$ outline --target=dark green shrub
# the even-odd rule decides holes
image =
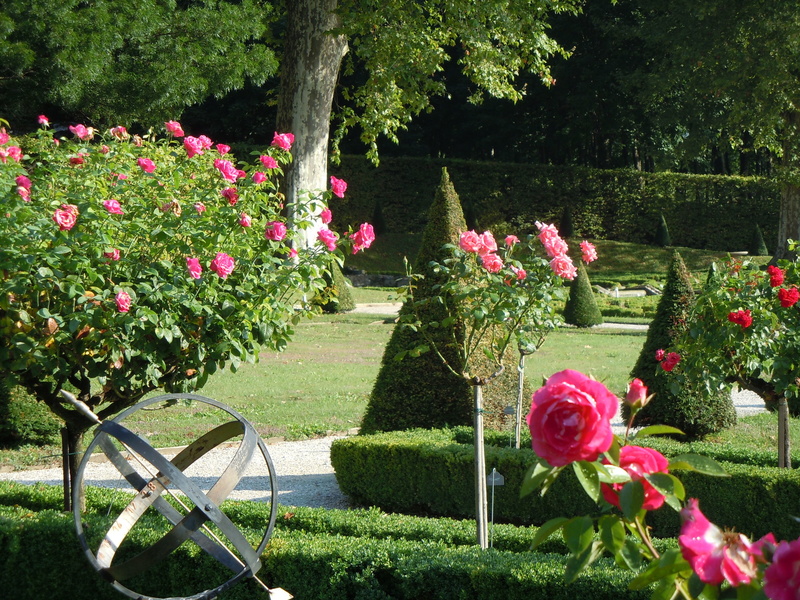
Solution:
[[[380,199],[377,199],[375,203],[371,221],[375,235],[378,236],[387,232],[387,226]]]
[[[10,446],[27,443],[34,444],[40,444],[57,443],[61,424],[49,409],[44,404],[27,394],[20,388],[10,387],[7,380],[0,378],[0,446]]]
[[[572,215],[572,207],[568,204],[564,206],[559,225],[559,232],[562,238],[570,238],[575,235],[574,226]]]
[[[401,361],[394,360],[399,352],[413,349],[427,342],[422,334],[407,327],[399,326],[394,329],[383,355],[381,365],[361,426],[362,433],[409,429],[419,427],[437,427],[468,424],[472,422],[473,391],[468,383],[448,370],[435,352],[428,352],[415,357],[409,355]],[[446,169],[442,169],[442,177],[428,216],[428,223],[423,233],[420,249],[414,264],[414,272],[425,275],[415,287],[414,296],[417,300],[434,296],[439,277],[428,264],[432,261],[445,259],[443,248],[444,244],[456,244],[466,225],[458,196],[450,180]],[[485,407],[492,413],[487,416],[487,426],[491,425],[493,415],[497,415],[516,395],[516,370],[509,367],[484,390]],[[430,332],[450,365],[458,365],[458,349],[453,343],[450,329],[441,328]],[[423,308],[422,320],[426,322],[441,322],[448,314],[440,303],[431,303]],[[471,372],[492,372],[478,361],[488,361],[482,352],[478,352]],[[401,316],[414,310],[410,299],[401,308]],[[451,327],[460,332],[463,326],[456,322]]]
[[[697,438],[733,425],[736,421],[735,409],[728,395],[720,393],[709,395],[702,387],[690,382],[679,383],[676,378],[662,368],[656,358],[656,350],[667,351],[687,328],[687,319],[695,301],[693,287],[684,263],[679,253],[675,250],[670,264],[664,289],[640,355],[631,373],[631,378],[640,378],[655,396],[646,407],[636,414],[635,425],[662,424],[677,427],[690,438]],[[625,420],[629,418],[630,412],[627,405],[623,405],[622,413]]]
[[[603,323],[603,317],[596,301],[589,277],[582,262],[578,266],[578,273],[576,277],[570,284],[570,292],[563,313],[564,321],[568,324],[583,328],[591,327]]]
[[[661,247],[672,246],[671,238],[666,220],[663,213],[661,212],[658,225],[655,236],[655,245]]]
[[[322,311],[329,314],[349,312],[355,309],[355,302],[349,286],[349,282],[343,274],[339,265],[335,260],[330,260],[330,274],[325,275],[326,287],[319,291],[312,301],[314,305],[319,306]]]
[[[764,239],[760,226],[756,223],[753,229],[753,233],[748,250],[748,254],[755,256],[765,256],[770,255]]]

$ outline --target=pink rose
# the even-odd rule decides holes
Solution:
[[[193,205],[198,214],[201,214],[206,211],[206,206],[201,202],[197,202]]]
[[[23,154],[21,149],[17,146],[7,146],[6,150],[9,157],[16,162],[20,162],[22,158]],[[87,154],[83,154],[84,156]]]
[[[348,184],[344,181],[333,176],[330,177],[330,182],[332,193],[339,198],[343,198]]]
[[[78,214],[77,209],[74,205],[62,205],[61,208],[56,210],[53,215],[53,219],[59,227],[60,231],[66,231],[72,229],[76,223]]]
[[[527,277],[527,273],[525,269],[519,268],[513,265],[509,265],[512,272],[516,275],[517,280],[523,280]]]
[[[713,585],[718,585],[725,581],[735,587],[749,583],[757,574],[755,556],[757,551],[753,549],[753,545],[746,536],[732,532],[723,532],[708,520],[699,509],[698,500],[691,497],[681,511],[682,526],[678,541],[681,552],[701,581]]]
[[[332,213],[330,209],[326,208],[321,211],[320,216],[320,220],[321,220],[323,224],[328,224],[331,222],[332,218]]]
[[[566,254],[568,250],[568,245],[560,236],[557,229],[554,225],[537,222],[535,223],[540,232],[538,236],[544,247],[548,255],[553,258]],[[568,277],[566,279],[572,279]]]
[[[644,384],[641,379],[635,377],[628,386],[625,401],[629,406],[639,408],[645,406],[648,394],[648,389]]]
[[[226,154],[230,151],[231,147],[225,144],[219,143],[216,146],[217,151],[221,156]]]
[[[210,138],[204,135],[201,135],[197,138],[203,150],[209,149],[212,147],[213,143]]]
[[[490,273],[496,273],[500,271],[503,267],[503,261],[497,254],[493,253],[487,253],[482,256],[481,259],[482,266]]]
[[[298,251],[294,248],[290,248],[289,253],[289,255],[288,255],[290,259],[296,258],[298,255]]]
[[[333,251],[336,249],[336,245],[337,239],[336,234],[328,229],[322,229],[317,233],[318,240],[322,242],[326,246],[329,251]]]
[[[655,359],[660,362],[664,360],[665,356],[665,351],[662,349],[657,349],[655,353]]]
[[[266,239],[273,241],[281,241],[286,237],[287,231],[285,223],[278,221],[274,221],[267,223],[264,235]]]
[[[120,253],[119,249],[113,249],[112,251],[103,253],[103,256],[113,261],[118,261],[120,258]]]
[[[642,507],[646,510],[654,510],[660,508],[665,500],[664,495],[657,490],[645,479],[644,475],[654,473],[667,473],[668,460],[659,452],[650,448],[634,446],[623,446],[620,450],[620,459],[619,466],[631,476],[632,481],[639,481],[644,488],[644,501]],[[620,509],[619,494],[623,487],[623,483],[615,484],[601,484],[602,493],[605,500]],[[609,464],[604,458],[603,463]]]
[[[0,145],[5,145],[10,139],[10,135],[6,132],[5,128],[0,128]]]
[[[176,121],[172,120],[164,123],[165,127],[170,134],[177,138],[180,137],[184,137],[185,134],[180,123]]]
[[[107,211],[111,214],[120,214],[118,215],[125,214],[121,207],[120,203],[115,199],[108,199],[103,202],[103,205]]]
[[[30,202],[30,198],[31,194],[30,189],[26,188],[22,186],[17,186],[16,190],[18,194],[22,199],[22,200],[26,202]]]
[[[110,129],[109,132],[113,137],[119,141],[122,141],[130,138],[130,134],[129,134],[124,126],[117,126]]]
[[[23,175],[18,175],[15,180],[16,185],[24,188],[30,190],[31,186],[31,181],[27,176]]]
[[[149,173],[153,173],[156,168],[155,163],[151,159],[145,158],[138,158],[137,162],[139,166],[144,172]]]
[[[250,227],[252,223],[251,217],[248,214],[244,212],[240,214],[239,224],[243,227]]]
[[[226,279],[234,269],[235,265],[235,262],[233,258],[225,253],[219,252],[210,264],[210,269],[218,274],[217,275],[223,279]]]
[[[565,370],[551,376],[544,386],[533,394],[531,409],[526,419],[532,436],[532,447],[535,453],[554,467],[563,466],[575,461],[594,461],[611,447],[613,434],[610,423],[618,407],[618,400],[603,384],[573,370]]]
[[[265,168],[270,169],[274,169],[278,168],[278,165],[274,158],[268,155],[263,155],[258,158]]]
[[[196,258],[186,257],[187,270],[192,278],[197,279],[201,278],[202,272],[202,267],[199,260]]]
[[[49,118],[42,114],[41,113],[38,117],[38,123],[43,126],[45,127],[49,126]]]
[[[519,243],[519,239],[517,236],[513,235],[507,235],[505,239],[505,246],[510,247],[518,243]]]
[[[264,172],[256,171],[257,172],[253,173],[252,179],[255,184],[260,184],[266,181],[267,177]]]
[[[118,311],[124,313],[129,311],[131,306],[131,298],[128,293],[124,291],[121,291],[116,294],[115,299],[116,306]]]
[[[569,256],[565,254],[554,256],[550,262],[550,266],[553,272],[564,279],[573,280],[577,275],[577,269]]]
[[[580,247],[582,251],[582,260],[587,264],[597,260],[598,256],[596,248],[593,244],[585,240],[580,243]]]
[[[110,147],[104,144],[104,145],[101,146],[100,150],[101,154],[107,154],[111,151]]]
[[[800,539],[790,542],[783,541],[778,544],[773,556],[772,564],[767,567],[764,573],[763,586],[763,591],[767,597],[773,600],[797,600],[800,589]]]
[[[680,361],[681,357],[678,353],[670,352],[665,356],[663,361],[660,362],[661,366],[664,371],[671,372]]]
[[[231,182],[235,182],[238,177],[238,170],[230,161],[223,159],[214,159],[214,167],[220,172],[224,179]]]
[[[226,198],[231,206],[237,204],[239,197],[237,189],[233,187],[229,187],[221,190],[220,194],[225,198]]]
[[[370,247],[375,238],[374,230],[371,224],[367,223],[362,223],[357,231],[349,235],[349,236],[353,243],[352,251],[353,255],[359,251]],[[328,247],[331,249],[329,244]]]
[[[272,145],[280,148],[284,150],[289,151],[294,143],[294,135],[290,133],[284,133],[280,134],[275,131],[274,137],[272,141]]]
[[[459,245],[462,250],[472,253],[478,253],[482,246],[481,238],[475,231],[471,230],[461,233],[459,240]]]
[[[93,131],[81,124],[73,126],[69,126],[69,130],[77,137],[82,140],[86,140],[92,138]]]
[[[478,237],[480,237],[481,246],[478,250],[479,256],[483,256],[487,254],[496,252],[498,249],[495,239],[490,231],[486,231]]]
[[[203,144],[199,139],[192,136],[187,136],[184,140],[184,147],[187,153],[188,158],[192,158],[196,155],[203,155]]]

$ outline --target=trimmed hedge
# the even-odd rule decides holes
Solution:
[[[416,158],[383,158],[379,167],[373,167],[364,157],[344,156],[336,174],[349,182],[347,201],[333,200],[332,206],[336,227],[356,225],[371,218],[378,200],[389,232],[417,232],[423,229],[432,191],[436,187],[442,167],[446,167],[465,207],[472,209],[482,228],[496,228],[497,224],[541,221],[559,222],[568,204],[575,234],[586,237],[640,243],[653,243],[661,213],[673,224],[671,242],[677,246],[725,251],[746,250],[750,245],[754,223],[759,225],[770,246],[777,237],[780,194],[778,182],[759,178],[638,172],[633,170],[598,170],[590,168]]]
[[[473,448],[470,443],[457,443],[456,438],[462,434],[449,430],[420,430],[347,438],[335,441],[331,450],[331,458],[340,488],[357,503],[374,505],[388,511],[422,513],[460,518],[474,518],[474,483]],[[739,531],[759,538],[771,530],[779,539],[794,539],[800,536],[800,523],[794,522],[786,510],[800,505],[800,471],[727,463],[722,464],[731,477],[719,478],[688,472],[679,473],[689,496],[698,498],[702,509],[711,521],[722,527],[734,527]],[[518,450],[487,445],[486,452],[487,471],[494,468],[505,477],[505,485],[495,489],[494,516],[496,522],[539,525],[554,517],[600,514],[601,508],[586,496],[570,469],[566,469],[544,497],[533,494],[522,499],[518,495],[524,475],[535,460],[533,452],[526,448]],[[656,536],[673,537],[680,531],[678,514],[665,507],[650,516]]]
[[[318,509],[280,507],[282,516],[262,558],[265,567],[258,574],[270,585],[284,587],[299,600],[334,599],[426,599],[458,600],[465,598],[480,600],[570,600],[578,593],[597,600],[645,600],[650,592],[626,589],[632,575],[616,567],[610,558],[601,559],[570,586],[563,583],[566,558],[562,553],[526,552],[522,547],[532,539],[533,530],[497,526],[494,550],[482,551],[474,545],[474,523],[414,518],[371,511],[329,511]],[[94,572],[78,549],[71,517],[46,506],[58,506],[60,490],[57,486],[30,486],[0,481],[0,583],[13,590],[16,600],[91,598],[102,600],[121,597]],[[150,594],[164,596],[164,586],[178,584],[179,593],[197,592],[211,573],[221,568],[200,552],[184,552],[182,546],[177,566],[163,574],[148,575]],[[125,504],[125,495],[114,490],[87,489],[87,525],[102,536],[104,522]],[[259,538],[269,506],[254,502],[227,502],[224,508],[250,539]],[[219,598],[266,598],[266,594],[249,580],[222,594]],[[146,534],[134,536],[132,551],[137,551],[152,542]],[[504,549],[502,544],[513,537],[513,549]],[[33,565],[46,565],[46,577]]]

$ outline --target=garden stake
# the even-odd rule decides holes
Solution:
[[[778,401],[778,460],[780,468],[791,468],[789,425],[789,414],[787,397],[783,394]]]
[[[478,382],[473,381],[474,411],[474,436],[475,458],[475,487],[476,509],[477,541],[481,549],[488,549],[488,533],[487,528],[488,512],[486,470],[484,442],[482,396],[482,385]]]

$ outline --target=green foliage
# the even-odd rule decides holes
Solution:
[[[574,167],[448,160],[448,171],[466,209],[472,204],[481,227],[475,230],[493,229],[499,223],[528,222],[530,230],[519,228],[513,233],[532,233],[534,221],[558,222],[562,205],[569,203],[575,228],[588,238],[651,245],[661,212],[668,221],[682,224],[671,236],[674,246],[737,252],[748,246],[754,221],[760,225],[767,239],[776,238],[780,193],[777,181],[751,177],[728,177],[671,173],[651,173],[620,169],[603,170]],[[340,167],[341,176],[361,191],[358,197],[343,201],[332,199],[332,208],[342,225],[355,225],[370,218],[376,199],[380,199],[389,232],[418,232],[424,229],[430,198],[427,191],[437,184],[444,160],[410,158],[384,158],[379,167],[373,169],[363,157],[345,156]]]
[[[699,437],[722,429],[735,423],[736,415],[730,396],[717,390],[704,394],[701,382],[679,381],[676,377],[662,368],[656,357],[657,350],[669,351],[688,328],[688,320],[695,303],[693,287],[684,263],[679,253],[675,250],[670,266],[665,287],[656,311],[656,315],[649,328],[647,338],[637,361],[631,372],[631,378],[640,378],[655,396],[650,403],[636,414],[635,425],[663,424],[678,428],[691,438]],[[622,413],[625,419],[629,418],[630,412],[627,405],[623,405]]]
[[[321,308],[323,312],[332,314],[349,312],[355,309],[355,302],[352,295],[348,281],[343,274],[340,265],[334,260],[330,260],[329,272],[325,274],[325,287],[317,292],[315,296],[312,300],[312,304]]]
[[[754,256],[765,256],[770,255],[764,239],[760,226],[756,223],[753,228],[753,233],[750,244],[748,247],[748,254]]]
[[[52,444],[57,443],[59,430],[61,426],[58,421],[45,405],[25,393],[19,388],[10,388],[6,379],[0,379],[0,446],[15,446],[21,444]]]
[[[582,262],[578,266],[578,273],[576,277],[570,284],[570,290],[563,314],[565,323],[583,328],[590,327],[603,323],[603,317],[596,301],[589,277]]]
[[[663,214],[660,214],[657,228],[654,239],[655,245],[662,247],[672,246],[670,232],[665,218]]]

